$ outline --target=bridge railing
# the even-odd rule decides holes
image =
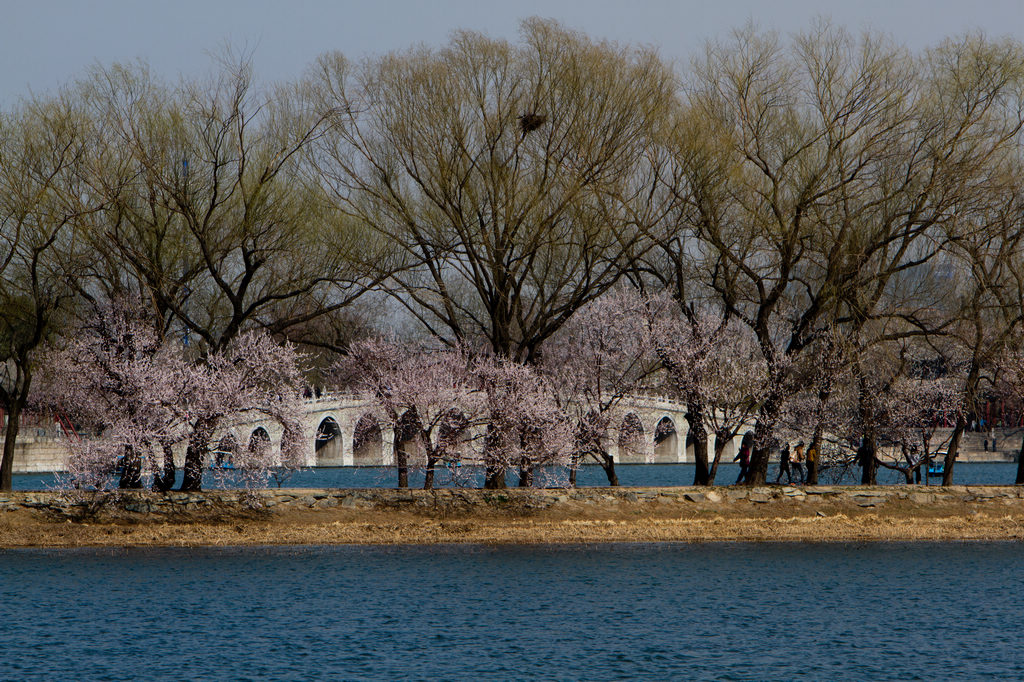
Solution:
[[[316,404],[340,402],[372,402],[371,398],[366,395],[353,392],[337,391],[333,392],[325,392],[318,396],[308,397],[303,400],[308,404]],[[685,410],[686,405],[684,401],[670,397],[656,391],[637,391],[622,401],[626,404],[633,404],[639,401],[647,400],[656,402],[661,405],[666,405]]]

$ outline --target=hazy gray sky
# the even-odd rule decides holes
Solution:
[[[821,14],[856,31],[866,27],[884,30],[914,48],[928,46],[950,35],[978,27],[993,36],[1011,35],[1024,41],[1024,0],[852,0],[840,3],[829,0],[596,0],[591,2],[560,0],[460,0],[368,2],[297,0],[288,3],[259,0],[0,0],[0,104],[6,105],[30,90],[43,93],[76,77],[89,65],[145,58],[157,72],[169,76],[201,74],[209,68],[208,52],[228,42],[252,50],[258,75],[263,80],[286,79],[298,74],[321,52],[339,49],[351,58],[403,48],[418,42],[442,44],[453,28],[468,28],[510,38],[516,35],[519,19],[533,15],[556,18],[591,35],[657,46],[666,57],[685,60],[709,38],[720,37],[751,19],[761,26],[792,32],[806,27],[811,17]]]

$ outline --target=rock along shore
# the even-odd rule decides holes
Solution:
[[[1024,540],[1024,487],[960,486],[946,488],[917,486],[784,486],[742,487],[515,489],[496,491],[473,489],[406,490],[386,489],[295,489],[188,493],[112,492],[99,493],[19,492],[0,493],[0,547],[173,546],[278,544],[515,543],[618,542],[1008,540]]]

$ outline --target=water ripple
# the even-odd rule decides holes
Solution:
[[[355,547],[0,551],[0,679],[499,679],[963,679],[1024,677],[1017,636],[1023,624],[1024,582],[1018,577],[1024,546],[1010,543],[957,544],[791,545],[608,545],[553,547]]]

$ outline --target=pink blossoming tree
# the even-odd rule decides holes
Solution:
[[[427,349],[391,341],[369,340],[353,343],[346,358],[338,365],[342,383],[367,395],[380,407],[396,430],[395,456],[399,487],[408,486],[409,453],[405,444],[412,442],[425,465],[425,488],[433,487],[437,466],[458,467],[465,463],[483,463],[486,473],[485,486],[505,488],[505,472],[518,469],[522,486],[548,481],[551,467],[563,466],[568,460],[573,435],[567,418],[557,402],[549,380],[529,366],[484,355],[475,357],[463,348]]]
[[[575,447],[570,462],[570,484],[574,484],[578,465],[587,458],[603,467],[610,486],[618,485],[614,458],[607,446],[611,425],[622,424],[627,431],[633,426],[622,407],[623,400],[643,390],[656,372],[658,366],[643,298],[630,291],[618,291],[592,302],[577,312],[559,332],[543,346],[540,368],[550,379],[556,402],[576,428]],[[637,434],[619,433],[619,442],[627,442]]]
[[[241,449],[235,462],[243,483],[249,486],[264,485],[271,465],[300,466],[303,457],[301,379],[297,356],[292,348],[278,345],[262,332],[244,332],[225,348],[200,361],[187,357],[183,349],[160,339],[152,322],[139,317],[139,307],[118,303],[94,316],[58,351],[51,354],[48,399],[60,403],[75,420],[97,435],[70,442],[68,485],[106,487],[118,471],[120,488],[142,488],[143,462],[148,460],[155,490],[168,490],[175,480],[174,447],[186,444],[183,491],[201,490],[203,471],[215,431],[230,419],[256,416],[280,424],[284,433],[279,453]]]
[[[489,357],[480,361],[475,370],[486,397],[486,432],[480,456],[486,467],[485,488],[505,488],[505,472],[518,470],[520,488],[535,485],[566,485],[567,467],[578,446],[577,426],[563,408],[552,380],[532,366],[505,359]]]
[[[431,489],[434,484],[436,467],[440,466],[461,467],[467,439],[482,424],[485,413],[485,396],[472,373],[472,361],[464,349],[415,349],[390,341],[371,339],[353,344],[339,368],[347,385],[371,397],[396,427],[395,458],[398,470],[398,487],[408,487],[409,454],[404,446],[406,442],[412,441],[425,462],[424,489]]]
[[[768,391],[770,377],[756,338],[749,329],[735,320],[706,309],[681,305],[670,297],[662,295],[649,298],[644,303],[650,329],[649,342],[663,369],[663,386],[685,403],[689,437],[694,449],[695,467],[694,485],[713,485],[725,447],[751,423]],[[709,458],[709,435],[715,435],[713,456]]]

